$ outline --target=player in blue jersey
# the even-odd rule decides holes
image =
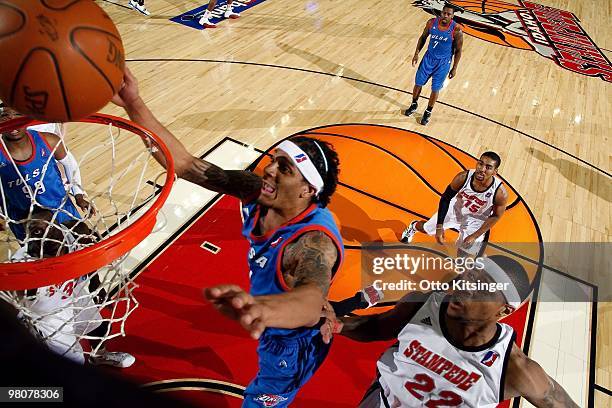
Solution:
[[[117,104],[124,107],[133,121],[159,135],[168,146],[173,156],[178,176],[211,190],[235,196],[242,200],[244,221],[243,233],[250,244],[248,262],[251,272],[251,288],[249,294],[234,284],[222,285],[205,289],[205,296],[222,313],[236,320],[258,340],[259,372],[245,390],[243,407],[277,406],[284,407],[291,403],[298,391],[321,365],[329,350],[329,344],[324,343],[317,326],[326,300],[332,277],[341,263],[343,252],[342,239],[331,213],[326,207],[337,185],[339,159],[331,146],[324,142],[305,137],[292,138],[279,144],[272,154],[270,164],[265,167],[263,177],[248,171],[225,170],[191,155],[185,148],[153,115],[138,94],[136,80],[126,68],[122,90],[113,100]],[[158,159],[163,165],[164,159],[157,154]]]
[[[81,187],[80,171],[73,155],[67,151],[59,136],[49,133],[42,133],[29,129],[17,129],[1,134],[2,140],[0,144],[0,178],[6,205],[6,215],[10,228],[18,240],[22,241],[26,238],[23,224],[27,220],[34,204],[56,212],[55,220],[59,223],[72,219],[81,219],[79,213],[66,191],[57,163],[61,164],[78,206],[85,211],[94,211],[85,198]],[[20,115],[13,108],[2,106],[0,110],[0,123],[12,119]]]
[[[407,116],[412,115],[418,108],[418,101],[422,88],[431,77],[432,79],[432,90],[428,104],[420,123],[425,126],[430,120],[433,107],[443,86],[446,77],[453,78],[456,74],[457,67],[461,58],[463,41],[463,34],[458,24],[453,21],[454,10],[451,5],[445,4],[439,17],[431,19],[427,22],[426,26],[418,41],[412,61],[413,68],[417,63],[419,54],[429,36],[428,48],[418,68],[416,75],[412,102],[409,108],[403,113]],[[451,59],[453,61],[451,69]]]

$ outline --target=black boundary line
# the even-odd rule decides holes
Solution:
[[[612,391],[604,387],[597,384],[595,384],[594,387],[594,389],[601,392],[606,394],[610,396],[612,396]]]
[[[140,58],[138,59],[126,59],[126,62],[197,62],[224,63],[242,65],[248,65],[291,70],[341,78],[348,80],[367,84],[402,93],[411,95],[411,92],[386,85],[374,82],[326,72],[302,68],[244,61],[235,61],[208,59],[183,59],[161,58]],[[441,101],[437,101],[437,103],[460,111],[490,122],[538,142],[552,149],[562,153],[612,178],[612,174],[579,157],[536,137],[493,119],[451,104]],[[426,99],[423,95],[421,98]]]
[[[590,339],[591,345],[590,349],[589,376],[588,401],[589,407],[594,407],[594,393],[596,385],[596,358],[597,352],[596,348],[597,344],[598,303],[598,286],[593,289],[593,297],[591,317],[592,320],[591,325],[591,334]],[[612,395],[609,390],[605,389],[608,391],[608,395]]]
[[[126,9],[131,10],[132,10],[132,8],[128,6],[127,6],[117,3],[107,0],[101,0],[107,3],[109,3]]]
[[[456,162],[459,167],[464,171],[468,170],[460,161],[447,150],[442,146],[435,142],[441,142],[440,140],[426,136],[425,135],[425,139],[444,153],[455,162]],[[448,146],[449,144],[447,143],[443,143]]]

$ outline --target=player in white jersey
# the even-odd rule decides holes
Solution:
[[[427,222],[421,221],[412,221],[402,234],[401,241],[409,244],[417,231],[435,236],[438,243],[442,244],[445,240],[444,231],[451,228],[459,231],[459,237],[457,243],[459,251],[473,255],[477,255],[482,247],[486,234],[504,214],[506,207],[508,195],[500,179],[495,176],[502,159],[495,152],[484,152],[479,159],[475,170],[464,171],[456,175],[441,197],[437,213],[432,216]]]
[[[44,341],[48,348],[54,352],[81,364],[85,362],[83,350],[79,340],[86,334],[91,335],[90,344],[93,350],[109,331],[109,323],[100,316],[100,306],[96,304],[94,297],[90,291],[95,291],[101,283],[96,275],[90,277],[85,276],[57,284],[26,291],[23,301],[36,332]],[[82,221],[70,220],[60,224],[52,222],[53,216],[51,211],[35,206],[27,226],[28,242],[11,257],[12,262],[32,260],[57,256],[78,250],[84,246],[90,244],[98,239]],[[124,368],[131,366],[135,361],[134,357],[127,353],[119,352],[111,352],[102,347],[90,358],[88,363],[96,365],[101,364]],[[98,296],[105,297],[103,289],[99,291]]]
[[[378,376],[360,403],[359,408],[458,407],[473,407],[494,406],[501,401],[521,396],[537,407],[578,407],[559,384],[549,377],[537,363],[527,357],[514,343],[515,334],[512,327],[497,321],[514,311],[529,294],[529,285],[525,270],[517,261],[504,256],[497,255],[480,259],[484,268],[467,271],[457,278],[458,288],[454,292],[412,293],[402,298],[392,310],[378,315],[337,318],[329,308],[325,309],[326,321],[320,329],[325,341],[330,341],[332,333],[338,333],[358,341],[399,340],[380,357],[377,363]],[[462,284],[493,285],[501,283],[504,290],[467,290]]]

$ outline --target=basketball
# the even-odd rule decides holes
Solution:
[[[63,122],[83,118],[99,110],[108,103],[121,86],[124,64],[124,51],[120,35],[111,19],[93,0],[1,0],[0,5],[0,55],[4,56],[0,69],[0,99],[20,112],[32,118],[50,122]]]

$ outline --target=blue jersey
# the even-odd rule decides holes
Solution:
[[[296,241],[300,236],[309,231],[321,231],[331,238],[337,247],[339,256],[333,271],[335,273],[341,262],[343,254],[343,248],[341,235],[330,211],[315,204],[311,205],[302,213],[285,224],[263,236],[257,236],[253,232],[258,223],[261,207],[254,202],[243,206],[244,223],[242,232],[250,244],[248,256],[248,262],[250,269],[250,293],[254,296],[279,294],[290,290],[284,280],[282,269],[282,257],[284,248],[289,244]],[[294,338],[319,334],[319,329],[310,328],[286,329],[268,328],[265,335],[277,335]]]
[[[429,31],[429,42],[426,56],[436,59],[451,59],[453,52],[453,34],[456,24],[452,19],[449,26],[446,30],[442,31],[439,26],[440,22],[440,18],[435,18],[432,26]]]
[[[32,146],[32,154],[30,158],[24,161],[13,160],[0,144],[0,177],[7,205],[7,214],[12,220],[17,221],[28,217],[32,200],[30,195],[35,193],[35,203],[46,208],[57,209],[61,208],[56,217],[57,222],[62,222],[69,219],[80,219],[79,214],[72,202],[68,197],[55,159],[52,155],[52,150],[45,139],[36,131],[28,130],[27,135]],[[19,240],[25,237],[23,225],[8,223]],[[19,171],[15,170],[14,161]]]

